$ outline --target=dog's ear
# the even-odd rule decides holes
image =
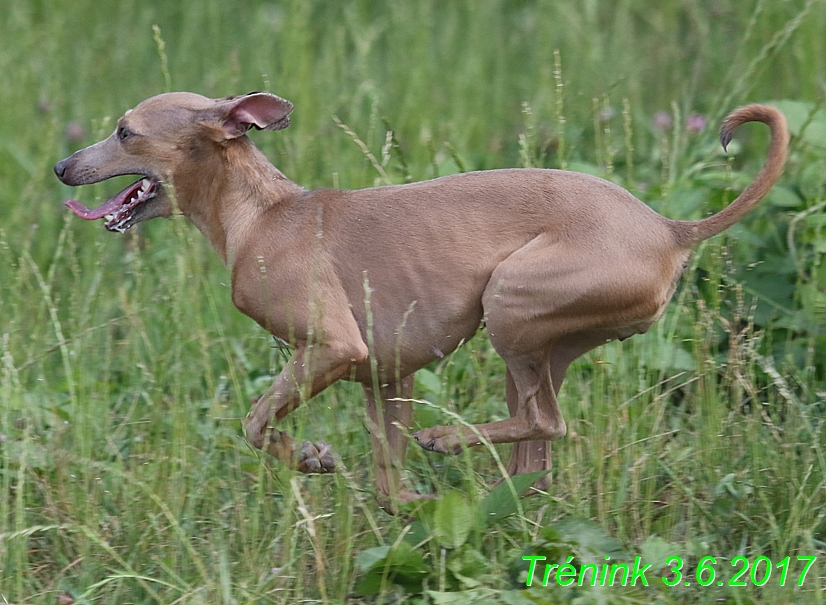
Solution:
[[[293,109],[293,103],[269,93],[256,92],[242,96],[232,97],[218,101],[213,114],[219,128],[219,136],[224,139],[233,139],[243,135],[253,127],[260,130],[281,130],[290,125],[289,115]]]

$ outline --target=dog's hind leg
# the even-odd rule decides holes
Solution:
[[[419,431],[413,435],[421,447],[427,450],[443,453],[459,453],[464,447],[478,445],[484,442],[494,443],[512,443],[522,441],[545,441],[559,439],[566,434],[566,425],[558,406],[551,380],[547,355],[543,352],[504,359],[510,371],[517,393],[515,413],[508,419],[490,423],[476,425],[472,427],[436,426]],[[540,459],[538,455],[531,458]]]
[[[552,469],[552,458],[551,443],[545,439],[538,441],[523,441],[514,443],[513,448],[507,470],[509,476]],[[507,369],[506,378],[506,396],[508,408],[511,417],[516,415],[518,407],[518,393],[511,372]],[[547,476],[535,484],[539,489],[545,489],[549,483],[549,477]]]
[[[517,394],[515,399],[511,396],[512,417],[501,421],[468,427],[437,426],[419,431],[413,435],[424,449],[442,453],[458,453],[463,447],[477,445],[483,442],[498,443],[554,440],[566,435],[566,426],[555,394],[569,364],[581,354],[610,340],[645,331],[658,316],[668,299],[672,278],[661,270],[659,258],[652,261],[657,271],[628,271],[627,267],[641,258],[635,251],[617,259],[607,248],[597,246],[583,247],[571,240],[560,240],[557,234],[545,233],[539,235],[499,264],[492,274],[482,299],[488,332],[492,343],[510,371]],[[538,451],[515,461],[514,470],[549,464],[549,457]]]
[[[605,341],[603,337],[589,338],[575,336],[569,340],[577,342],[579,346],[563,346],[559,344],[552,345],[548,361],[549,381],[556,401],[547,400],[539,403],[546,406],[558,405],[558,396],[569,365],[578,357]],[[550,441],[543,441],[523,441],[514,443],[513,449],[507,471],[510,476],[552,469],[552,447]],[[510,370],[508,370],[506,389],[508,408],[512,417],[518,413],[518,392]],[[551,479],[549,474],[534,484],[537,489],[544,490],[550,485]]]

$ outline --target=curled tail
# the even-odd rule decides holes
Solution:
[[[771,142],[766,162],[753,181],[731,204],[717,214],[699,221],[672,221],[670,225],[679,243],[688,247],[705,240],[727,229],[752,210],[769,191],[782,172],[787,156],[789,137],[785,117],[776,107],[766,105],[752,104],[734,110],[724,121],[721,130],[720,139],[724,149],[729,143],[736,128],[744,123],[755,121],[767,124],[771,132]]]

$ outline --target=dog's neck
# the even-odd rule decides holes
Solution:
[[[246,240],[250,231],[260,221],[262,213],[293,198],[302,192],[302,188],[288,179],[261,153],[249,139],[242,137],[223,147],[221,151],[197,163],[197,169],[188,174],[176,176],[175,181],[179,207],[210,242],[225,264],[232,267],[238,247]]]

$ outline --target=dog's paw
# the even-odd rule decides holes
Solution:
[[[321,442],[313,443],[309,441],[303,441],[296,455],[297,471],[307,474],[320,474],[331,473],[335,471],[335,459],[330,445]]]
[[[460,454],[466,444],[462,438],[460,433],[454,427],[436,426],[415,432],[412,436],[423,449],[443,454]]]
[[[273,429],[269,432],[269,441],[266,445],[266,451],[272,456],[288,464],[292,464],[295,457],[296,448],[294,439],[288,434],[284,432]],[[257,436],[258,441],[262,440],[266,435],[262,436],[260,431]],[[256,441],[252,441],[254,446],[259,447]]]

